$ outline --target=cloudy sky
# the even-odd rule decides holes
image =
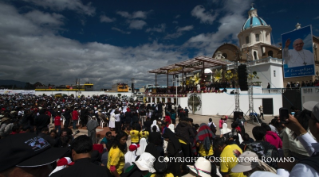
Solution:
[[[319,36],[319,11],[315,8],[319,7],[319,1],[309,0],[292,0],[288,1],[268,0],[155,0],[148,1],[144,0],[0,0],[0,79],[8,79],[29,82],[33,83],[37,81],[47,84],[74,84],[76,78],[80,78],[82,82],[89,81],[95,84],[95,88],[110,88],[113,83],[122,82],[131,83],[131,78],[135,78],[136,86],[140,87],[149,83],[154,84],[154,74],[149,74],[148,71],[154,69],[201,55],[212,56],[217,47],[226,42],[238,44],[237,35],[246,19],[252,2],[258,10],[258,15],[264,19],[272,28],[272,44],[278,44],[281,39],[281,34],[294,29],[295,24],[299,22],[303,26],[312,24],[314,35]],[[166,77],[159,77],[159,84],[166,84]]]

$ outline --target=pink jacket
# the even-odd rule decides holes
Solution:
[[[265,141],[269,142],[271,144],[277,148],[278,150],[278,148],[282,148],[282,141],[278,135],[274,132],[270,131],[267,131],[265,137]]]
[[[219,128],[221,129],[224,122],[223,120],[219,120]]]

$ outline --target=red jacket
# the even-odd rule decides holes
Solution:
[[[60,116],[56,116],[54,119],[54,125],[57,126],[61,126],[61,117]]]
[[[72,120],[78,120],[79,113],[75,110],[72,112]]]

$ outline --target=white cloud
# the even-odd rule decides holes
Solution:
[[[129,19],[138,19],[138,18],[142,19],[146,19],[149,12],[141,11],[136,11],[131,14],[129,12],[123,11],[117,11],[116,13],[121,16]]]
[[[160,33],[165,31],[166,25],[164,24],[159,25],[158,27],[150,28],[147,29],[146,32],[150,32],[154,31],[155,32],[159,32]]]
[[[113,83],[120,82],[130,83],[130,79],[133,78],[138,81],[140,85],[154,82],[154,74],[147,73],[149,70],[177,62],[178,60],[188,58],[183,53],[178,46],[170,45],[165,45],[155,42],[134,47],[120,47],[108,44],[95,42],[81,43],[77,41],[57,35],[55,31],[31,20],[23,14],[19,14],[16,8],[6,4],[0,3],[0,32],[2,36],[0,39],[0,46],[2,46],[0,52],[1,57],[0,66],[0,79],[8,79],[24,81],[33,83],[37,81],[59,85],[62,84],[70,84],[74,83],[75,78],[80,78],[82,83],[89,81],[95,84],[95,88],[110,88]],[[161,81],[162,76],[158,77],[159,84],[165,84],[165,80]]]
[[[243,24],[247,18],[247,13],[243,13],[248,11],[251,0],[244,1],[229,0],[222,1],[222,6],[221,10],[227,13],[217,21],[220,23],[217,32],[199,34],[196,36],[190,38],[182,47],[190,47],[197,48],[201,54],[206,55],[212,55],[216,49],[226,41],[229,42],[234,41],[238,41],[237,36]]]
[[[144,26],[148,24],[143,20],[140,19],[146,19],[149,12],[140,11],[136,11],[131,14],[129,12],[123,11],[117,11],[116,13],[121,16],[128,19],[127,20],[126,23],[128,24],[130,29],[137,29],[135,30],[143,29]]]
[[[146,19],[147,17],[148,12],[138,11],[137,11],[132,14],[132,18],[139,18]]]
[[[113,18],[110,18],[104,15],[103,15],[101,16],[100,17],[100,21],[102,22],[111,23],[109,22],[113,22],[117,19]]]
[[[205,23],[212,24],[218,15],[218,13],[215,13],[215,15],[213,15],[209,12],[205,12],[206,10],[203,6],[199,5],[198,5],[192,10],[191,15],[199,19],[201,23]]]
[[[127,31],[127,32],[118,28],[112,27],[112,30],[118,31],[124,34],[130,34],[132,32]]]
[[[318,16],[314,18],[315,20],[319,19],[319,16]]]
[[[180,28],[177,29],[178,32],[189,31],[193,29],[193,27],[194,26],[190,25],[188,26],[187,26]]]
[[[129,21],[129,28],[132,29],[142,29],[146,24],[146,22],[142,20],[131,20],[133,21]]]
[[[180,15],[176,15],[175,18],[176,19],[180,17]]]
[[[37,10],[36,10],[29,12],[24,15],[33,22],[37,24],[50,25],[56,25],[58,26],[63,24],[63,21],[64,17],[62,15],[54,13],[53,14],[45,13],[41,12]]]
[[[119,12],[115,12],[120,15],[121,15],[121,16],[126,18],[130,18],[131,16],[128,12],[122,11],[117,11]]]
[[[41,6],[45,8],[49,8],[51,9],[60,11],[65,10],[73,10],[78,12],[79,13],[83,13],[87,15],[92,16],[95,14],[95,8],[91,6],[91,2],[86,5],[83,4],[81,0],[24,0],[24,1],[33,3],[36,5]]]
[[[164,39],[170,39],[177,38],[181,36],[182,36],[185,31],[189,31],[193,29],[193,26],[191,25],[183,27],[180,28],[177,28],[176,32],[171,34],[166,35]]]

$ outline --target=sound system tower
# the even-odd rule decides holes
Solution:
[[[235,122],[238,117],[239,119],[239,115],[243,116],[243,112],[236,112],[235,110],[234,115],[234,120]]]
[[[238,66],[238,79],[241,92],[242,91],[248,91],[247,74],[246,65],[242,65]]]

